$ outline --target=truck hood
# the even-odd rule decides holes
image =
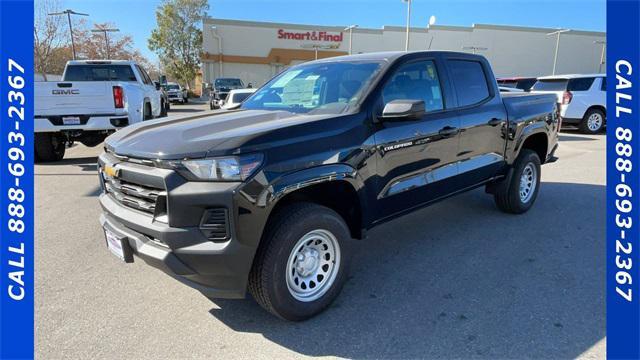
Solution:
[[[171,117],[159,120],[147,121],[127,127],[108,137],[106,141],[106,148],[119,155],[148,159],[172,159],[199,158],[208,156],[253,151],[259,151],[261,147],[269,145],[262,142],[253,141],[261,135],[275,130],[321,120],[336,115],[314,115],[298,114],[285,111],[240,110],[188,117]],[[251,141],[252,147],[242,147]]]

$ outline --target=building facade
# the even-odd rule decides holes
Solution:
[[[350,45],[352,53],[405,50],[405,27],[385,26],[381,29],[354,28],[351,33],[342,26],[324,26],[259,22],[208,18],[203,23],[203,44],[202,67],[203,83],[210,84],[217,77],[237,77],[258,87],[289,66],[315,59],[349,54]],[[411,28],[409,50],[442,50],[476,52],[487,57],[498,77],[517,76],[543,76],[552,74],[557,35],[546,35],[558,29],[476,24],[470,27],[434,25],[427,28]],[[595,73],[600,71],[603,50],[606,33],[600,32],[571,30],[560,35],[556,68],[556,74],[571,73]]]

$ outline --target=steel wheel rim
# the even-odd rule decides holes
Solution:
[[[535,189],[537,181],[537,175],[535,167],[532,163],[528,163],[523,170],[520,180],[519,196],[522,203],[526,203],[530,201],[533,196]]]
[[[340,248],[336,237],[330,231],[322,229],[316,229],[308,233],[301,237],[293,248],[287,260],[286,275],[286,281],[289,292],[295,299],[304,302],[310,302],[316,300],[324,295],[331,287],[335,281],[340,267]]]
[[[589,117],[587,121],[587,125],[590,131],[596,131],[600,129],[602,125],[602,117],[599,113],[594,113],[589,116]]]

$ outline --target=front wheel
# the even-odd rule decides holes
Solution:
[[[161,110],[160,117],[166,117],[168,113],[168,105],[166,105],[164,101],[162,101],[161,106]]]
[[[249,278],[249,291],[258,303],[269,312],[286,320],[295,321],[305,320],[324,310],[338,295],[346,279],[350,257],[349,247],[351,240],[349,229],[340,215],[328,208],[313,203],[298,203],[281,210],[268,227],[257,254]]]
[[[494,199],[497,206],[503,212],[515,214],[520,214],[528,211],[536,200],[540,184],[541,163],[537,153],[528,149],[523,149],[514,164],[510,175],[497,186],[494,195]]]

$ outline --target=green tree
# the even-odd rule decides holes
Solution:
[[[156,11],[157,26],[152,32],[148,42],[149,48],[157,53],[163,66],[169,76],[183,83],[189,88],[196,76],[200,65],[200,57],[202,49],[202,32],[200,27],[209,7],[207,0],[164,0]]]

